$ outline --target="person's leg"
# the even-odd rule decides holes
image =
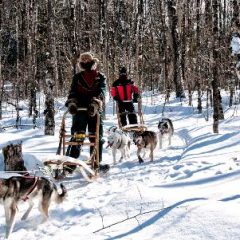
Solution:
[[[71,131],[71,135],[74,135],[74,133],[79,132],[86,132],[87,120],[87,113],[84,111],[78,111],[77,114],[72,117],[72,124]],[[79,144],[78,146],[74,145],[69,145],[66,152],[66,156],[69,156],[74,158],[78,158],[80,154],[81,147]],[[70,141],[75,141],[74,137],[70,139],[72,140]]]
[[[137,117],[136,113],[132,113],[135,111],[134,106],[132,102],[128,102],[130,103],[126,103],[126,109],[129,113],[128,116],[129,124],[137,124]]]
[[[127,125],[126,114],[122,114],[120,113],[124,113],[126,109],[125,107],[125,103],[119,102],[121,103],[118,103],[119,114],[120,116],[121,125],[123,126]]]

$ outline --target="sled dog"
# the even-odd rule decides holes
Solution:
[[[150,149],[150,153],[149,158],[150,156],[151,161],[153,161],[153,152],[156,147],[157,143],[157,136],[155,132],[151,131],[144,131],[142,132],[135,132],[133,135],[133,141],[136,146],[137,146],[138,150],[137,149],[137,154],[139,161],[139,163],[143,163],[144,162],[143,159],[140,154],[142,151],[143,150]]]
[[[121,162],[123,158],[129,158],[130,156],[129,152],[130,148],[131,141],[129,137],[126,133],[119,129],[114,127],[115,128],[111,128],[108,130],[109,136],[108,134],[107,140],[108,144],[107,147],[111,147],[112,151],[113,160],[113,164],[116,164],[116,155],[118,149],[121,153],[121,156],[119,160],[119,162]]]
[[[18,209],[17,204],[22,200],[28,202],[29,206],[27,210],[24,214],[21,219],[25,221],[34,205],[33,200],[38,198],[39,204],[39,210],[43,217],[43,221],[46,221],[48,217],[48,210],[51,203],[54,200],[57,204],[62,203],[65,198],[67,194],[66,188],[60,183],[61,193],[58,193],[56,185],[53,182],[46,178],[42,177],[24,176],[18,175],[16,176],[12,176],[9,178],[0,179],[0,198],[3,204],[5,211],[6,230],[5,234],[6,240],[12,232],[15,222],[16,213]]]
[[[158,124],[158,128],[159,132],[158,134],[159,138],[159,148],[162,148],[162,141],[164,137],[167,137],[168,138],[169,146],[171,145],[171,139],[173,135],[174,131],[174,129],[172,121],[168,118],[164,118],[160,120]]]

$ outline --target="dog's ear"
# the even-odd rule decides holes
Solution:
[[[116,126],[111,126],[109,129],[109,133],[110,131],[114,132],[118,129],[117,128]]]
[[[162,120],[160,120],[158,124],[158,128],[161,128],[164,124],[165,122]]]

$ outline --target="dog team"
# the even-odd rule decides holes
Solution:
[[[167,118],[162,118],[158,124],[158,135],[156,132],[147,130],[143,131],[134,131],[132,134],[124,131],[114,126],[110,127],[107,131],[108,136],[107,139],[107,149],[109,146],[112,150],[113,164],[116,164],[116,157],[117,149],[121,154],[119,161],[120,162],[125,158],[130,158],[130,154],[129,154],[131,142],[131,136],[133,142],[137,148],[137,155],[139,163],[143,163],[146,151],[149,150],[150,154],[149,155],[150,160],[153,161],[154,157],[154,151],[156,148],[158,141],[160,150],[163,144],[163,139],[167,138],[169,147],[171,144],[171,140],[174,132],[174,128],[171,119]]]

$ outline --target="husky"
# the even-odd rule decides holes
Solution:
[[[141,151],[143,150],[150,149],[150,153],[149,158],[150,156],[151,161],[153,161],[153,152],[157,145],[157,136],[155,132],[151,131],[144,131],[142,132],[134,132],[133,137],[133,141],[136,146],[137,146],[138,150],[137,149],[137,154],[139,161],[140,164],[144,162],[143,158],[140,155]]]
[[[158,124],[158,128],[159,132],[158,134],[159,138],[159,148],[162,148],[162,141],[164,137],[167,137],[168,139],[169,147],[171,144],[171,139],[173,135],[174,131],[174,129],[172,121],[168,118],[164,118],[160,120]]]
[[[109,134],[107,138],[107,142],[108,142],[107,148],[111,146],[113,158],[113,163],[115,166],[116,162],[116,155],[118,149],[121,153],[121,156],[119,160],[119,162],[121,162],[123,158],[130,158],[130,154],[129,153],[131,141],[129,137],[126,133],[119,129],[115,127],[114,128],[110,128],[108,132]]]
[[[39,202],[39,210],[43,217],[42,222],[46,221],[48,217],[48,210],[52,200],[59,204],[63,202],[66,197],[67,193],[66,188],[60,183],[61,193],[59,193],[55,184],[50,180],[44,177],[23,176],[19,174],[18,175],[0,179],[0,198],[2,201],[4,206],[5,212],[6,229],[5,234],[7,240],[12,231],[14,226],[15,222],[16,213],[18,209],[18,203],[22,200],[28,202],[29,206],[27,210],[24,214],[21,219],[23,220],[27,219],[28,216],[34,205],[33,200],[38,198]]]

